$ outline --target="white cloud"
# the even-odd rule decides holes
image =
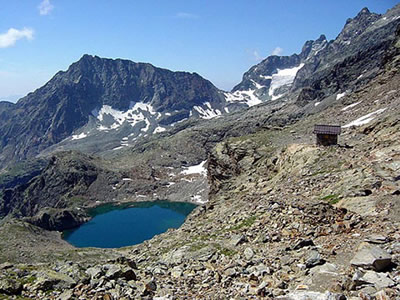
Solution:
[[[278,55],[278,56],[282,54],[283,50],[282,48],[278,47],[277,47],[272,51],[271,55]]]
[[[50,14],[53,9],[54,9],[54,4],[53,6],[50,2],[50,0],[43,0],[38,7],[40,15],[46,15]]]
[[[252,49],[251,54],[256,61],[260,61],[264,58],[262,57],[261,57],[257,50],[253,50]]]
[[[198,19],[199,17],[200,16],[193,14],[184,12],[180,12],[175,15],[176,18],[185,19]]]
[[[0,34],[0,48],[5,48],[9,47],[14,46],[18,39],[19,40],[25,38],[29,40],[33,39],[34,32],[32,29],[28,28],[24,28],[21,30],[10,28],[6,33]]]

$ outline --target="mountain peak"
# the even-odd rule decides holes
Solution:
[[[302,59],[306,59],[316,54],[320,51],[326,46],[327,42],[326,36],[322,33],[319,38],[315,40],[310,40],[305,42],[304,46],[302,48],[300,55]]]
[[[371,13],[367,7],[364,7],[358,14],[356,17],[356,18],[364,15],[370,15]]]

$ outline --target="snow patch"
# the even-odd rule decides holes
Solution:
[[[167,130],[163,127],[158,126],[158,127],[155,128],[153,132],[154,134],[166,131]]]
[[[249,90],[247,91],[236,91],[233,93],[224,93],[227,102],[240,102],[245,104],[249,106],[249,107],[257,105],[263,102],[254,94],[256,90]]]
[[[207,103],[203,103],[209,108],[207,109],[205,109],[200,106],[195,106],[193,107],[199,114],[202,119],[211,119],[220,115],[221,115],[221,112],[218,110],[213,110],[210,103],[209,102],[205,102]]]
[[[149,129],[151,124],[147,118],[144,120],[146,124],[146,127],[142,128],[141,131],[143,132],[147,132]]]
[[[229,111],[228,107],[225,107],[224,109],[226,113],[229,113]]]
[[[180,173],[186,175],[196,174],[199,174],[205,176],[207,175],[207,168],[206,170],[205,165],[207,161],[207,160],[204,161],[200,163],[200,164],[188,167]]]
[[[260,77],[267,80],[271,80],[272,78],[272,76],[259,75],[259,77]]]
[[[271,96],[273,101],[281,97],[283,95],[274,95],[275,90],[283,86],[292,84],[295,78],[297,73],[304,65],[304,63],[303,63],[298,66],[293,68],[283,69],[278,69],[276,74],[272,74],[272,79],[269,90],[269,96]]]
[[[196,203],[200,204],[204,204],[208,201],[202,199],[201,195],[193,195],[192,197],[191,195],[191,200]]]
[[[120,127],[124,122],[128,122],[133,128],[138,122],[146,121],[146,132],[149,125],[148,120],[144,117],[143,112],[146,112],[154,116],[156,113],[152,106],[148,104],[141,102],[136,102],[138,103],[131,102],[130,107],[127,111],[123,112],[113,108],[108,105],[103,105],[100,110],[93,110],[92,113],[100,122],[104,121],[106,115],[110,116],[114,119],[114,123],[109,127],[103,126],[105,125],[100,125],[97,129],[101,131],[112,129],[116,129]]]
[[[354,103],[347,106],[341,109],[343,111],[345,111],[353,107],[354,107],[360,103],[362,102],[360,101],[355,103]]]
[[[315,105],[315,107],[319,105],[321,102],[317,102],[313,105]]]
[[[122,178],[123,181],[133,181],[133,179],[129,178]]]
[[[377,115],[382,113],[388,108],[383,108],[376,111],[370,113],[355,120],[341,127],[343,128],[347,128],[353,126],[359,126],[364,125],[368,123],[373,120],[376,116]]]
[[[266,87],[262,85],[251,79],[252,82],[256,88],[256,89],[260,89]]]
[[[71,137],[72,140],[77,140],[82,139],[87,137],[87,134],[83,132],[84,133],[82,133],[78,135],[72,135],[72,139]]]
[[[337,94],[336,99],[337,100],[341,99],[342,98],[346,95],[346,92],[341,93]]]

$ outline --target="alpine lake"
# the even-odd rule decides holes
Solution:
[[[76,247],[116,248],[138,244],[166,231],[170,228],[177,228],[182,225],[186,217],[196,206],[195,204],[180,202],[157,201],[155,202],[145,202],[131,203],[117,206],[109,204],[99,206],[89,211],[92,219],[88,222],[75,229],[67,230],[63,232],[63,238]]]

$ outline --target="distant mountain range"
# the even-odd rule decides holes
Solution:
[[[399,5],[383,15],[372,13],[365,8],[354,19],[348,19],[342,31],[335,40],[327,41],[323,34],[316,41],[306,41],[300,54],[288,56],[271,56],[249,69],[244,75],[242,81],[229,92],[219,90],[209,81],[195,73],[175,72],[159,68],[147,63],[140,63],[119,59],[109,59],[86,55],[69,67],[67,71],[58,72],[47,84],[21,99],[16,104],[0,101],[0,168],[15,162],[37,156],[47,149],[76,149],[92,153],[122,149],[135,143],[137,139],[168,130],[180,122],[195,118],[209,119],[269,101],[286,102],[288,96],[296,95],[296,102],[299,107],[334,94],[344,94],[367,82],[379,72],[386,51],[393,41],[399,21]]]

